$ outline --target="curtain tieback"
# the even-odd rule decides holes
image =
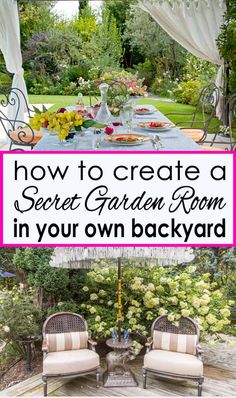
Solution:
[[[21,68],[14,73],[15,77],[16,75],[21,76],[25,75],[24,74],[24,70],[25,69]]]

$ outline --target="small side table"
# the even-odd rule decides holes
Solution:
[[[114,350],[110,352],[106,355],[107,370],[104,374],[104,387],[136,387],[138,384],[136,380],[127,363],[129,360],[134,359],[134,357],[129,350],[132,345],[132,340],[129,339],[127,342],[123,339],[114,341],[113,342],[111,338],[106,341],[107,346],[108,346]]]
[[[32,343],[41,340],[41,336],[29,336],[26,335],[22,336],[18,336],[17,340],[22,343],[25,348],[26,352],[26,368],[28,372],[31,372],[32,370]]]

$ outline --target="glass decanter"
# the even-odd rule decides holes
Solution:
[[[98,112],[95,120],[103,124],[107,124],[109,121],[111,117],[111,114],[108,107],[107,102],[107,92],[109,88],[109,85],[106,83],[101,83],[99,86],[100,91],[101,95],[101,103],[100,108]]]

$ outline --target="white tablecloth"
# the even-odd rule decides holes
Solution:
[[[99,138],[98,135],[93,133],[93,128],[86,130],[83,136],[82,135],[70,142],[67,142],[66,145],[59,143],[57,137],[49,134],[46,134],[37,144],[34,148],[35,151],[67,151],[92,150],[96,149],[96,143]],[[151,137],[158,135],[161,141],[161,148],[157,150],[166,151],[167,150],[176,151],[180,150],[187,151],[195,151],[201,149],[191,138],[187,136],[178,128],[171,128],[160,133],[144,132]],[[138,145],[121,146],[121,145],[108,143],[102,140],[99,150],[135,150],[139,151],[156,150],[155,146],[153,144],[151,140]],[[144,133],[143,130],[135,126],[137,124],[141,121],[151,121],[149,119],[161,121],[170,121],[160,112],[158,111],[150,117],[134,117],[134,132],[139,133]],[[117,133],[125,132],[124,127],[115,128]]]

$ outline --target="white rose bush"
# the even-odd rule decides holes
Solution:
[[[198,324],[203,338],[205,334],[215,335],[230,323],[230,306],[232,302],[224,298],[222,293],[217,287],[217,283],[210,283],[210,274],[204,274],[200,276],[195,275],[196,268],[192,266],[187,267],[184,271],[174,267],[135,267],[123,266],[122,297],[123,329],[127,329],[132,333],[146,337],[150,335],[151,324],[157,316],[167,314],[170,321],[177,325],[180,317],[193,317]],[[117,267],[104,267],[97,266],[87,274],[86,284],[83,288],[83,303],[78,307],[88,321],[92,335],[96,338],[107,338],[113,329],[117,327]]]

